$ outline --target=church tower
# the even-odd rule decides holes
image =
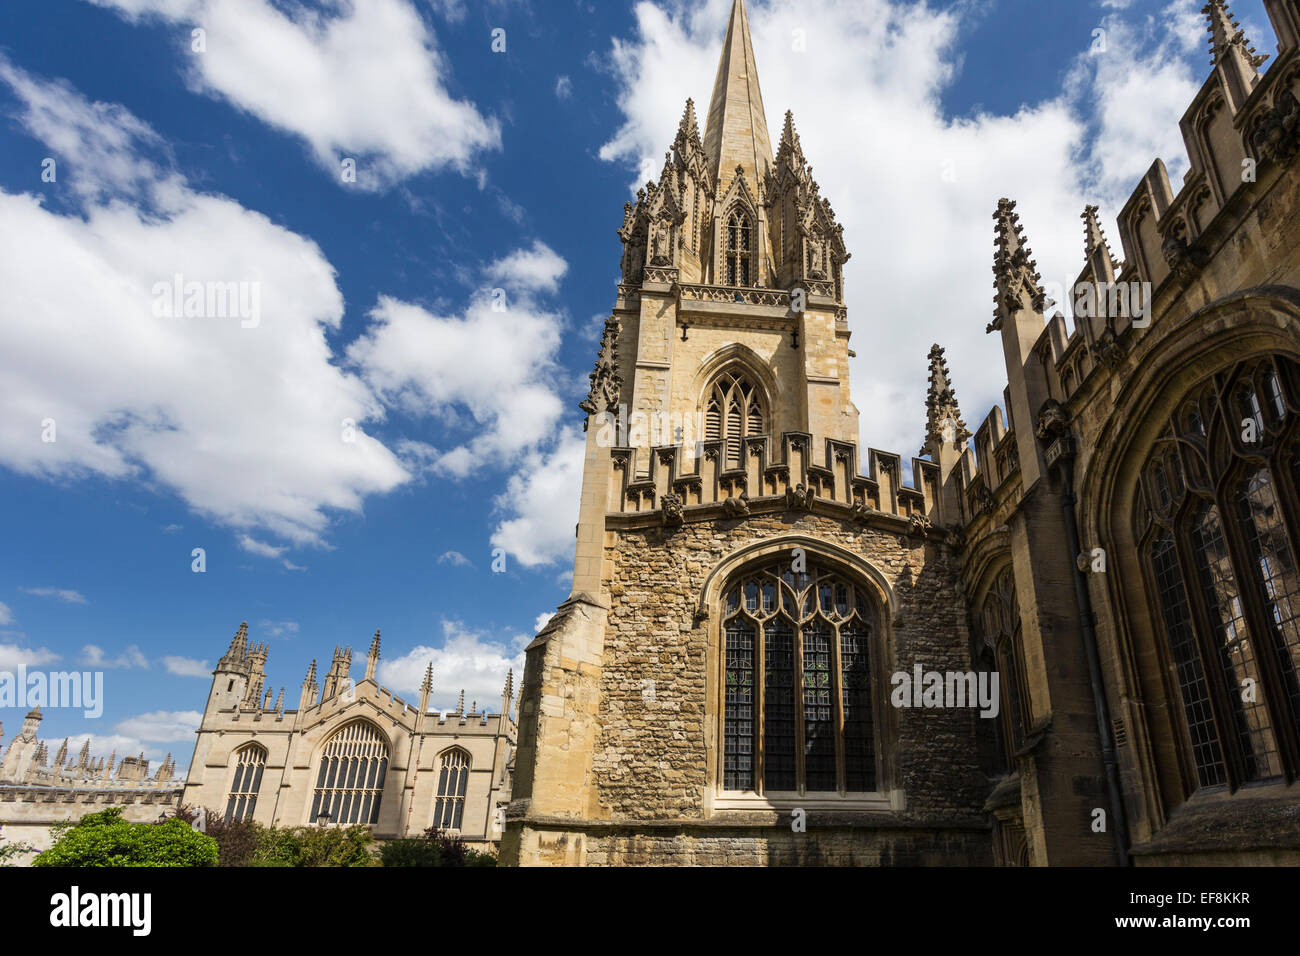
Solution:
[[[909,485],[900,455],[861,448],[849,381],[850,333],[842,269],[849,255],[829,200],[821,194],[788,111],[773,155],[745,4],[734,0],[703,130],[689,99],[657,182],[647,182],[623,213],[621,278],[584,403],[586,448],[572,594],[528,648],[520,697],[515,786],[502,845],[502,861],[528,864],[662,862],[983,862],[989,855],[978,776],[975,712],[969,708],[909,710],[889,706],[890,677],[897,672],[970,670],[970,649],[958,578],[955,481],[967,437],[944,366],[932,375],[926,459],[912,459]],[[807,830],[792,830],[791,818],[805,813]]]

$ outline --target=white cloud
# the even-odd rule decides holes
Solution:
[[[75,590],[50,587],[18,587],[21,592],[34,596],[54,598],[64,603],[87,604],[86,598],[79,592]]]
[[[118,722],[114,729],[116,733],[148,742],[161,743],[184,741],[191,741],[201,722],[202,714],[197,711],[180,711],[174,712],[156,711],[130,717]]]
[[[319,544],[331,511],[358,512],[366,495],[390,490],[410,478],[394,455],[361,427],[384,411],[364,382],[336,366],[325,333],[339,327],[344,306],[330,264],[314,243],[223,197],[195,192],[176,177],[155,169],[144,187],[147,212],[119,202],[87,201],[80,214],[60,215],[45,209],[37,196],[0,192],[0,353],[6,386],[0,394],[0,463],[26,474],[58,479],[90,474],[113,478],[144,477],[173,490],[201,515],[246,532],[260,528],[300,544]],[[115,185],[125,174],[111,170],[148,168],[138,121],[87,102],[64,86],[45,83],[0,60],[0,74],[29,108],[22,119],[38,139],[61,142],[61,181],[86,179],[97,189]],[[156,318],[154,288],[178,275],[190,281],[247,283],[260,289],[260,322],[251,328],[232,318]],[[40,441],[40,423],[49,417],[58,425],[56,442]],[[352,442],[344,440],[343,420],[357,422]],[[116,122],[121,136],[108,136],[103,127]]]
[[[187,80],[195,90],[218,96],[270,125],[303,138],[316,161],[338,181],[341,158],[356,159],[358,186],[380,189],[416,173],[450,167],[470,174],[476,155],[501,146],[500,125],[446,90],[450,69],[435,37],[413,3],[403,0],[327,0],[323,9],[264,0],[91,0],[99,5],[118,9],[129,17],[156,16],[184,28]],[[197,25],[206,32],[204,53],[190,53],[190,28]]]
[[[419,442],[404,442],[402,451],[413,468],[428,468],[441,475],[464,477],[486,466],[508,466],[522,453],[551,439],[563,408],[551,382],[560,371],[555,359],[560,343],[561,317],[534,304],[530,290],[552,288],[564,270],[563,262],[543,245],[494,263],[489,270],[495,280],[509,283],[520,292],[500,310],[490,295],[475,296],[463,315],[438,316],[419,306],[383,296],[371,312],[372,326],[348,348],[348,358],[383,401],[418,416],[437,416],[448,430],[466,433],[460,441],[440,450]]]
[[[278,558],[286,552],[288,548],[281,546],[274,546],[255,539],[248,535],[242,535],[239,539],[239,544],[242,549],[254,555],[270,558]]]
[[[210,676],[212,669],[208,662],[199,660],[176,656],[163,656],[161,662],[168,673],[176,676],[189,677],[206,677]]]
[[[566,273],[568,267],[566,261],[542,241],[534,241],[531,248],[518,250],[490,264],[485,271],[488,278],[501,283],[506,287],[526,294],[532,292],[553,293],[558,290],[559,282]]]
[[[571,78],[566,75],[561,75],[557,78],[554,90],[556,97],[562,100],[566,100],[571,98],[573,93],[573,84]]]
[[[297,621],[288,620],[275,622],[268,619],[264,619],[258,622],[258,626],[264,631],[275,637],[279,637],[288,634],[292,635],[299,633],[300,627]]]
[[[538,615],[534,624],[534,634],[539,633],[549,622],[556,612],[552,611],[547,611]]]
[[[449,563],[455,567],[474,567],[473,562],[460,552],[454,550],[450,550],[441,554],[436,561],[440,564]]]
[[[505,491],[495,503],[504,516],[491,537],[492,546],[504,549],[527,568],[569,557],[573,552],[586,440],[576,429],[565,429],[552,451],[531,453],[509,480]]]
[[[87,644],[82,649],[82,663],[87,666],[99,669],[149,669],[149,664],[148,660],[137,645],[130,645],[120,654],[114,657],[108,657],[103,649],[97,645]]]
[[[434,684],[431,706],[436,709],[455,707],[460,690],[464,688],[466,709],[476,700],[481,708],[498,711],[508,669],[513,668],[517,681],[522,673],[523,663],[522,647],[530,639],[524,636],[514,636],[503,639],[469,629],[462,622],[443,619],[441,627],[443,639],[440,647],[420,645],[401,657],[379,663],[379,682],[416,702],[428,662],[433,662]]]
[[[822,190],[837,213],[852,259],[846,266],[846,295],[859,358],[850,363],[864,444],[914,455],[923,437],[926,356],[933,341],[944,345],[967,422],[974,429],[1000,397],[1005,381],[1001,344],[983,331],[992,314],[993,211],[1000,196],[1014,198],[1044,279],[1071,283],[1084,262],[1079,215],[1086,203],[1098,202],[1104,215],[1114,215],[1159,151],[1172,171],[1185,167],[1177,125],[1195,82],[1208,73],[1208,63],[1190,72],[1184,65],[1187,0],[1179,0],[1152,23],[1109,20],[1109,53],[1089,63],[1090,34],[1080,36],[1079,61],[1059,95],[1018,109],[1014,114],[948,118],[941,113],[942,92],[956,77],[963,4],[944,9],[879,0],[778,0],[749,10],[758,69],[774,149],[786,108],[792,109],[804,150]],[[637,35],[614,41],[609,62],[625,121],[601,150],[601,157],[635,168],[634,187],[657,175],[688,95],[704,122],[731,0],[713,0],[666,11],[649,2],[636,5]],[[807,53],[790,52],[794,29],[806,30]],[[1168,41],[1152,40],[1171,28],[1177,35]]]
[[[61,656],[45,647],[37,648],[23,648],[13,644],[0,643],[0,671],[14,671],[21,667],[32,668],[38,667],[58,661]]]
[[[7,605],[0,601],[0,626],[10,625],[14,620],[14,618],[11,610]]]

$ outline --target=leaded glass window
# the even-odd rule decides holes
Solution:
[[[1297,506],[1295,489],[1300,483],[1300,421],[1296,405],[1300,368],[1279,356],[1250,361],[1220,372],[1193,389],[1151,451],[1140,488],[1136,520],[1152,583],[1152,602],[1168,652],[1170,683],[1177,691],[1193,788],[1270,781],[1294,776],[1300,768],[1300,583],[1295,558]]]
[[[999,676],[998,690],[1001,700],[997,720],[996,772],[1004,773],[1015,769],[1015,754],[1022,741],[1023,729],[1023,698],[1021,658],[1021,621],[1013,571],[1009,564],[997,573],[979,605],[976,632],[983,647],[977,648],[976,659],[981,661],[985,669],[995,669]]]
[[[322,751],[311,813],[311,821],[349,825],[377,823],[390,753],[387,740],[373,724],[363,720],[355,720],[343,726],[329,740]]]
[[[265,766],[267,752],[261,746],[253,744],[240,748],[234,756],[235,770],[228,798],[225,816],[226,822],[252,820]]]
[[[811,565],[796,572],[788,556],[778,562],[742,573],[724,592],[722,629],[725,646],[722,788],[771,794],[875,792],[876,779],[871,642],[876,619],[875,605],[863,588],[838,571]],[[756,687],[755,674],[763,675]]]
[[[470,760],[466,751],[455,748],[442,755],[440,768],[438,788],[433,827],[440,830],[447,829],[460,830],[462,822],[470,768]]]

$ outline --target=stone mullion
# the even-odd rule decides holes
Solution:
[[[1192,519],[1199,511],[1199,504],[1194,503],[1174,519],[1174,539],[1179,568],[1182,576],[1195,636],[1209,690],[1230,790],[1237,790],[1245,781],[1245,762],[1233,709],[1228,696],[1240,690],[1228,685],[1221,659],[1214,645],[1215,634],[1206,605],[1193,537]],[[1211,501],[1217,509],[1219,503]],[[1220,509],[1220,522],[1224,518]]]
[[[833,645],[832,656],[833,711],[835,728],[836,768],[837,789],[842,795],[847,793],[845,737],[845,725],[843,705],[843,673],[839,629],[840,625],[830,625]],[[834,601],[834,593],[832,589],[832,601]]]
[[[796,788],[800,795],[805,794],[805,771],[804,688],[803,643],[803,626],[792,621],[795,634],[794,648],[795,736]],[[796,609],[799,602],[796,598]]]
[[[765,791],[765,714],[766,680],[765,641],[766,623],[756,623],[755,688],[754,700],[756,708],[754,752],[754,791],[761,796]]]
[[[1265,588],[1259,576],[1260,572],[1250,553],[1236,499],[1245,491],[1245,482],[1256,466],[1247,462],[1244,467],[1236,467],[1231,479],[1223,485],[1220,520],[1245,621],[1255,646],[1255,664],[1265,697],[1264,708],[1268,715],[1272,736],[1280,758],[1283,776],[1290,783],[1296,778],[1297,744],[1294,724],[1289,718],[1289,700],[1277,657],[1277,635],[1273,618],[1266,605]],[[1267,462],[1262,466],[1268,474],[1274,496],[1279,497],[1274,468]],[[1261,777],[1266,771],[1261,766]]]

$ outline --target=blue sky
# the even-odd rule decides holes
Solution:
[[[540,622],[566,596],[580,460],[580,401],[617,276],[622,203],[659,168],[688,94],[705,109],[730,0],[661,4],[375,0],[297,4],[279,0],[46,0],[0,5],[0,665],[104,670],[104,716],[48,710],[43,737],[95,735],[94,750],[173,752],[184,769],[213,665],[242,619],[270,649],[268,683],[295,705],[307,662],[352,643],[359,675],[371,633],[383,628],[386,683],[409,695],[433,658],[437,705],[451,705],[459,691],[495,707],[505,675]],[[865,443],[911,455],[921,442],[925,352],[942,342],[972,430],[1000,397],[1000,349],[982,333],[989,316],[990,215],[999,195],[1015,196],[1044,276],[1071,280],[1082,262],[1081,206],[1100,202],[1106,226],[1156,154],[1166,159],[1175,188],[1185,167],[1176,121],[1209,68],[1199,1],[931,3],[755,0],[749,9],[770,128],[792,107],[805,149],[853,251],[847,293],[858,358],[852,370]],[[248,282],[260,291],[256,326],[231,318],[158,317],[154,289],[180,272],[189,281]],[[1233,6],[1261,53],[1275,46],[1259,0]],[[19,729],[23,710],[0,708],[6,739]],[[191,571],[193,548],[205,549],[206,572]],[[342,419],[357,422],[357,441],[342,440]],[[357,162],[355,183],[340,175],[347,158]],[[44,420],[55,421],[55,442],[41,441]]]

